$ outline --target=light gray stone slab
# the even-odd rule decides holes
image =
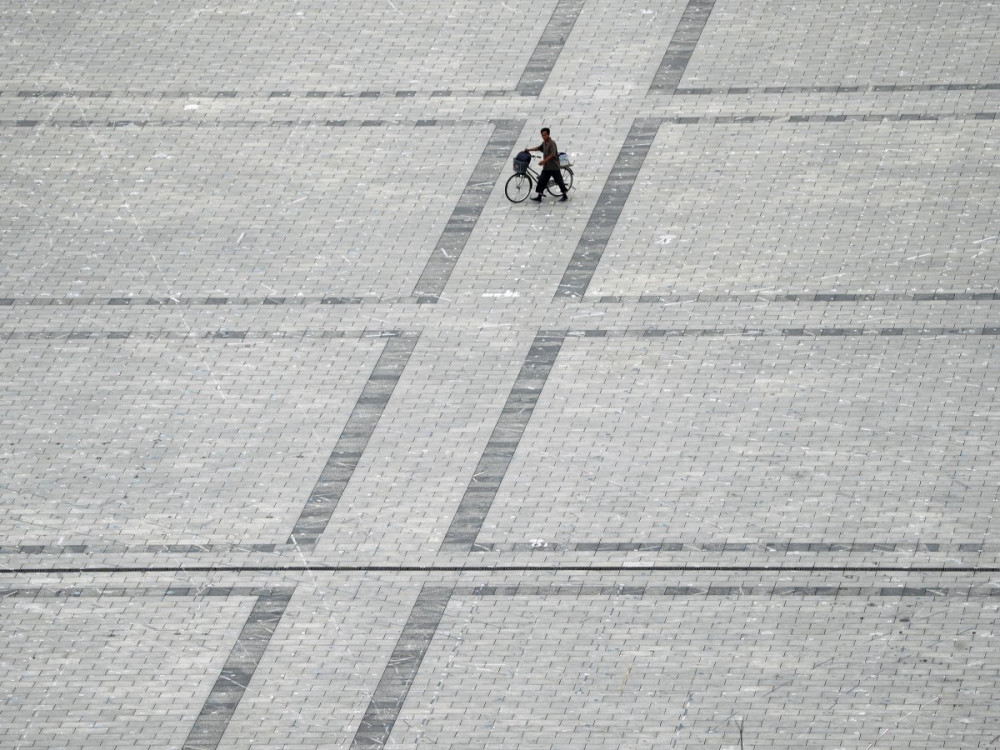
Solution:
[[[0,748],[267,748],[716,748],[757,747],[986,748],[1000,733],[993,704],[1000,540],[995,525],[998,297],[995,131],[1000,94],[997,9],[986,2],[880,0],[852,5],[763,0],[539,0],[383,0],[360,7],[341,0],[285,0],[252,6],[34,1],[0,9],[10,41],[0,54],[0,605]],[[546,126],[575,162],[569,202],[509,204],[503,190],[512,155]]]
[[[333,449],[288,538],[287,544],[306,549],[315,547],[330,521],[378,422],[405,368],[418,337],[412,334],[387,339],[379,359],[371,373]]]

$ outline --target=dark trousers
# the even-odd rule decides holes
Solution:
[[[540,174],[537,185],[537,194],[541,195],[547,186],[550,179],[554,180],[561,190],[564,195],[568,192],[559,169],[552,170],[548,169],[543,169]]]

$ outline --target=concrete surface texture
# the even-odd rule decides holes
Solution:
[[[863,3],[774,0],[371,0],[282,0],[254,3],[29,0],[0,4],[0,248],[0,749],[85,748],[535,749],[856,748],[863,750],[988,748],[1000,743],[998,428],[1000,5],[978,0],[879,0]],[[539,144],[542,125],[575,160],[570,201],[511,204],[503,193],[517,150]]]

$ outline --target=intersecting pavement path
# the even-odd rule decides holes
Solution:
[[[445,0],[293,0],[229,4],[29,0],[0,6],[0,172],[5,200],[0,208],[0,748],[532,748],[980,748],[998,741],[1000,574],[998,411],[1000,6],[978,0],[880,0],[858,4],[784,0]],[[571,201],[511,204],[502,192],[516,151],[538,143],[543,125],[576,161]]]

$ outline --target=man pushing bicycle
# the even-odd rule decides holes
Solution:
[[[542,202],[542,195],[550,179],[554,180],[561,190],[562,196],[559,201],[568,201],[568,190],[563,180],[560,169],[560,159],[557,144],[550,136],[550,129],[546,127],[541,129],[542,143],[539,147],[524,149],[528,151],[542,151],[542,158],[540,163],[541,171],[537,184],[536,195],[530,199],[537,202]]]

